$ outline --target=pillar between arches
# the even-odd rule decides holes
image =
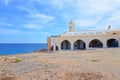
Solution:
[[[107,48],[107,42],[105,41],[103,41],[103,48]]]
[[[74,43],[71,43],[71,50],[74,50]]]
[[[61,44],[59,44],[58,49],[60,52],[61,48]]]
[[[54,43],[53,47],[53,51],[56,51],[56,45]]]
[[[86,46],[86,49],[89,49],[89,43],[87,42],[85,42]]]

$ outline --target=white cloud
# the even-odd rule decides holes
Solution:
[[[27,16],[31,19],[24,24],[23,25],[24,28],[31,29],[37,29],[35,30],[39,29],[38,30],[47,26],[45,25],[48,24],[48,22],[50,22],[54,20],[55,18],[55,17],[47,15],[47,14],[40,13],[37,9],[38,8],[32,8],[34,9],[31,8],[19,6],[18,9],[27,13],[28,15]]]
[[[64,6],[66,2],[66,0],[64,0],[64,2],[61,1],[63,0],[54,0],[50,1],[51,4],[55,6],[57,6],[55,7],[59,9],[59,10],[63,9]]]
[[[5,26],[10,27],[12,24],[11,23],[3,22],[1,20],[0,25],[1,26]]]
[[[48,3],[50,3],[55,6],[57,6],[58,10],[60,8],[64,9],[67,8],[72,9],[76,9],[74,10],[75,12],[78,11],[85,13],[87,12],[88,13],[98,13],[98,15],[100,11],[100,13],[103,12],[104,12],[112,10],[118,7],[120,3],[120,1],[118,0],[107,0],[103,1],[99,0],[68,0],[70,1],[62,0],[52,0],[54,1],[48,0]],[[49,2],[50,1],[52,2]]]
[[[112,12],[108,17],[106,17],[105,21],[107,22],[111,22],[109,23],[114,22],[120,22],[120,11],[114,11],[116,12]]]
[[[119,10],[120,4],[120,0],[107,0],[103,1],[99,0],[51,0],[53,1],[49,0],[45,1],[41,0],[30,0],[33,4],[31,5],[29,5],[33,7],[25,6],[19,6],[18,9],[27,13],[30,18],[32,18],[30,22],[28,22],[28,25],[24,25],[27,27],[25,28],[34,29],[39,29],[41,28],[41,24],[40,27],[38,23],[42,24],[46,24],[51,21],[55,20],[57,16],[53,14],[50,14],[42,13],[33,5],[36,2],[40,4],[38,5],[47,5],[49,10],[49,6],[53,8],[54,8],[55,12],[59,12],[56,14],[58,15],[66,21],[69,22],[71,19],[71,17],[76,24],[76,26],[90,27],[93,26],[106,25],[110,24],[119,25],[120,21],[119,23],[120,18],[119,13],[120,15],[120,8]],[[7,1],[9,0],[5,0]],[[44,7],[43,8],[44,10]],[[57,26],[57,23],[56,24]],[[43,28],[43,25],[42,26]]]
[[[23,7],[19,6],[18,9],[27,13],[29,18],[31,19],[28,21],[24,24],[23,23],[23,28],[29,29],[40,30],[42,28],[46,27],[46,24],[48,24],[48,22],[52,21],[56,18],[55,17],[47,15],[48,14],[43,14],[41,13],[35,8],[32,9],[27,7]]]
[[[49,21],[47,22],[51,21],[55,19],[55,17],[47,15],[47,14],[40,13],[36,8],[31,9],[31,8],[19,6],[18,9],[24,11],[28,13],[28,16],[34,19],[40,19],[41,20],[42,18],[42,21],[47,20],[45,21]]]
[[[81,29],[87,29],[91,28],[94,29],[96,27],[101,27],[102,29],[103,25],[106,25],[101,22],[102,18],[101,16],[95,16],[97,17],[85,18],[80,18],[79,20],[79,18],[75,20],[74,20],[76,28]],[[104,22],[104,21],[103,20],[103,22]]]
[[[38,34],[45,35],[51,35],[51,33],[47,32],[38,32]]]
[[[9,29],[0,29],[0,34],[5,35],[16,35],[20,33],[20,31],[19,30]]]
[[[4,0],[5,5],[8,5],[9,3],[13,1],[14,0]]]
[[[40,35],[50,35],[52,34],[48,32],[38,31],[40,32],[28,31],[24,31],[12,29],[0,29],[0,35],[19,35],[17,36],[22,35],[37,35],[35,34]]]
[[[88,26],[86,27],[94,25],[98,22],[92,20],[86,19],[79,19],[81,20],[76,20],[75,23],[77,26]]]
[[[39,18],[42,19],[40,18],[44,19],[53,20],[55,18],[53,16],[49,16],[44,14],[36,13],[32,15],[34,16],[32,17],[37,18]]]
[[[40,25],[36,24],[26,24],[25,23],[24,28],[31,29],[41,29],[42,27]]]
[[[7,6],[9,2],[8,1],[8,0],[4,0],[4,2]]]
[[[33,13],[32,12],[29,8],[21,6],[19,6],[16,8],[22,11],[27,12],[29,14]]]
[[[77,26],[84,26],[82,27],[87,26],[85,27],[91,26],[89,27],[93,26],[97,26],[96,27],[100,25],[102,25],[104,26],[101,26],[101,28],[105,26],[104,25],[113,24],[115,25],[115,24],[119,25],[120,21],[119,22],[120,18],[120,15],[119,17],[120,12],[118,11],[120,11],[119,7],[120,7],[119,3],[120,5],[120,0],[107,0],[103,1],[99,0],[68,0],[70,1],[66,0],[68,1],[64,0],[53,0],[51,3],[53,6],[58,8],[58,11],[59,9],[62,13],[59,15],[63,14],[62,15],[64,19],[64,20],[68,21],[72,18],[74,22],[75,22]],[[95,18],[98,17],[100,18]],[[109,15],[110,14],[112,15]]]
[[[62,0],[51,0],[53,1],[49,0],[44,1],[42,0],[31,0],[33,1],[41,5],[41,4],[48,5],[53,5],[55,9],[56,8],[59,9],[63,9],[65,2],[69,2],[70,0],[69,1],[65,0],[64,1]]]

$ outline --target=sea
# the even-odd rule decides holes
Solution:
[[[47,48],[47,44],[43,43],[4,43],[6,44],[1,43],[0,46],[0,56],[3,55],[9,55],[22,54],[26,54],[31,53],[35,51],[41,50],[42,49],[46,49]]]

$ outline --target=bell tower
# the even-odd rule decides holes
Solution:
[[[74,32],[74,22],[71,20],[69,24],[69,32]]]

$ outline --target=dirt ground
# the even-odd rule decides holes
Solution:
[[[86,50],[72,51],[68,51],[50,52],[39,52],[35,53],[18,55],[10,56],[0,56],[0,80],[120,80],[120,48],[112,48],[108,49],[98,49]]]

